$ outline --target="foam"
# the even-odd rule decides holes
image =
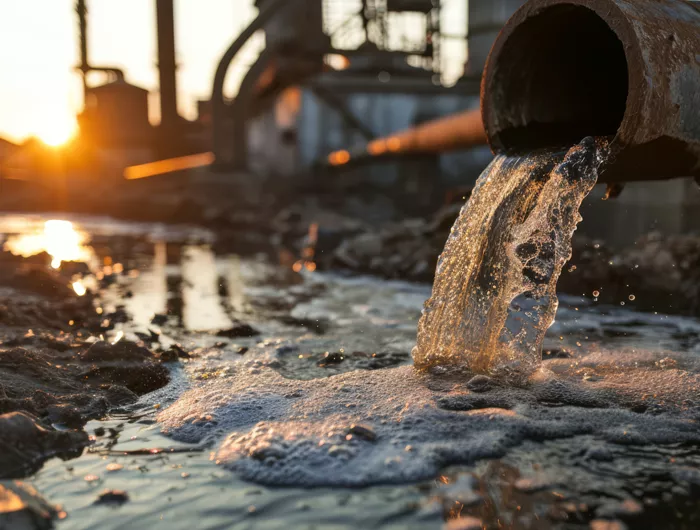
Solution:
[[[180,441],[215,444],[214,460],[247,480],[274,486],[336,486],[353,487],[384,483],[407,483],[433,477],[445,466],[501,456],[527,440],[540,441],[586,435],[614,444],[643,444],[700,443],[700,377],[697,373],[659,367],[652,362],[639,369],[626,365],[623,373],[609,371],[602,380],[582,381],[575,360],[565,371],[559,359],[551,366],[568,373],[557,378],[546,368],[533,375],[525,388],[502,386],[497,380],[471,391],[466,387],[470,376],[462,372],[434,375],[407,366],[373,371],[356,371],[326,378],[307,381],[284,379],[270,364],[270,357],[258,359],[235,363],[227,375],[196,384],[157,417],[165,432]],[[373,431],[377,438],[352,434],[351,425],[360,423]]]

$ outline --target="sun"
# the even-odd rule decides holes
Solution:
[[[44,116],[41,123],[36,127],[35,136],[39,138],[43,143],[53,147],[58,147],[63,145],[70,141],[75,135],[77,131],[77,123],[74,117],[67,113],[65,114],[58,114],[51,116]]]

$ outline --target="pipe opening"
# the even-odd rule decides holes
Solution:
[[[628,68],[623,45],[615,33],[593,10],[577,5],[557,5],[545,9],[515,28],[495,60],[494,73],[487,90],[487,96],[492,114],[491,124],[497,143],[507,150],[529,149],[573,144],[588,136],[613,136],[618,131],[625,113],[628,90]]]

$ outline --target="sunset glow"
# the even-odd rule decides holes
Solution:
[[[9,238],[5,244],[5,248],[14,254],[26,257],[45,251],[52,257],[51,266],[58,269],[63,261],[79,261],[88,262],[93,256],[92,249],[85,245],[89,236],[83,232],[75,229],[71,222],[64,220],[50,220],[45,222],[42,231],[35,233],[28,233]]]
[[[38,125],[35,132],[35,136],[39,138],[44,143],[53,147],[58,147],[66,144],[74,137],[77,132],[77,123],[74,117],[66,113],[64,114],[57,114],[54,116],[47,116],[44,122]]]

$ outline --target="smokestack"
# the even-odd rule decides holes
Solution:
[[[161,125],[168,127],[176,125],[179,121],[177,109],[176,65],[175,56],[174,13],[173,0],[156,0],[157,20],[158,60],[160,92]]]
[[[79,68],[82,73],[83,89],[84,93],[83,98],[85,99],[87,92],[87,74],[90,70],[88,56],[87,29],[87,9],[85,0],[78,0],[76,4],[76,11],[78,15],[79,23],[80,55],[80,63]]]

